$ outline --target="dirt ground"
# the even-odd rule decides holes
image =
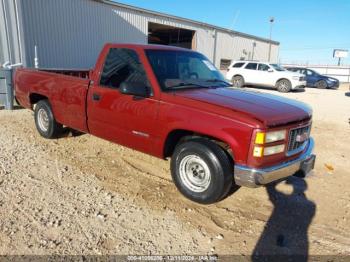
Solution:
[[[250,256],[253,251],[258,254],[271,254],[350,255],[350,152],[350,94],[348,85],[344,85],[338,90],[321,90],[309,88],[304,92],[282,94],[310,104],[314,110],[314,118],[312,134],[315,139],[317,159],[315,170],[307,179],[292,178],[275,186],[264,187],[256,189],[240,188],[220,203],[207,206],[195,204],[181,196],[172,182],[169,173],[169,163],[88,135],[68,135],[57,140],[44,140],[35,130],[32,111],[20,109],[11,112],[0,109],[0,255],[21,254],[69,254],[73,255],[104,254],[174,254],[233,254]],[[281,95],[275,91],[255,89],[259,91]]]

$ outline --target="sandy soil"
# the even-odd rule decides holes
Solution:
[[[316,141],[317,164],[314,173],[304,180],[293,178],[274,186],[255,189],[241,188],[220,203],[204,206],[190,202],[180,195],[173,184],[169,174],[169,163],[88,135],[75,136],[70,134],[57,140],[46,140],[40,137],[35,129],[32,112],[27,110],[16,110],[11,112],[0,110],[0,255],[9,254],[218,254],[238,254],[251,255],[253,251],[260,254],[272,253],[285,254],[339,254],[350,255],[350,191],[348,187],[350,179],[350,128],[349,124],[350,110],[350,96],[348,86],[343,85],[340,90],[326,90],[308,89],[304,92],[283,94],[310,104],[314,110],[313,135]],[[262,91],[280,95],[276,92],[258,89]]]

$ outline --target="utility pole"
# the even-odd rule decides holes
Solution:
[[[257,45],[255,41],[252,43],[252,48],[253,46],[252,51],[252,60],[254,60],[254,56],[255,50],[256,45]]]
[[[39,68],[39,63],[38,52],[37,45],[35,45],[34,48],[34,55],[35,53],[34,62],[34,66],[36,69]]]
[[[269,62],[271,62],[271,53],[272,43],[271,45],[272,37],[272,32],[273,24],[275,20],[275,18],[274,17],[270,17],[270,21],[269,19],[270,25],[270,32],[269,41],[270,39],[269,46],[268,61]]]

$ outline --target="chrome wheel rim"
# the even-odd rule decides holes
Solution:
[[[235,77],[233,80],[233,86],[236,87],[241,87],[243,83],[241,82],[243,82],[241,78],[239,77]]]
[[[211,175],[210,170],[207,164],[204,160],[199,157],[195,155],[188,155],[181,160],[179,168],[180,177],[184,185],[190,190],[194,192],[200,193],[206,191],[210,185],[211,179]]]
[[[49,128],[49,118],[47,112],[43,109],[42,108],[38,110],[38,123],[39,127],[42,131],[47,132]]]
[[[288,90],[289,86],[289,85],[287,81],[281,81],[280,84],[280,89],[284,91]]]
[[[318,88],[319,88],[323,89],[327,87],[327,83],[324,81],[320,81],[318,84]]]

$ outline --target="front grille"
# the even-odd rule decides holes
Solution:
[[[310,130],[310,125],[306,126],[290,130],[289,136],[288,153],[289,155],[297,153],[303,149],[307,142],[307,140],[303,141],[298,141],[297,137],[304,134],[307,134],[307,138],[309,138]]]
[[[301,77],[300,76],[299,81],[305,81],[306,78],[305,77]]]

